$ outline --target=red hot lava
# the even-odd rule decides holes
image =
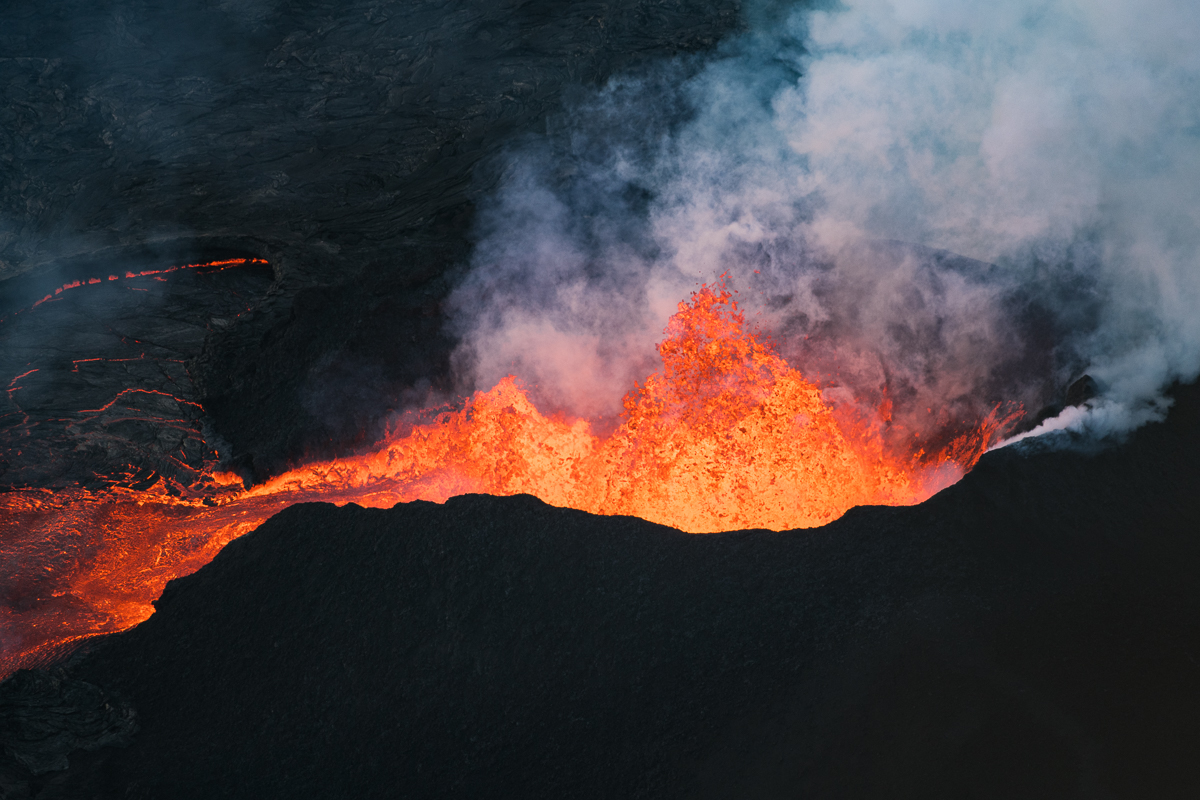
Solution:
[[[182,270],[194,269],[217,270],[249,264],[267,265],[267,260],[255,258],[237,258],[224,260],[173,266],[155,270],[145,270],[137,272],[126,271],[123,278],[153,277],[157,280],[165,280],[159,276]],[[81,279],[64,284],[34,303],[32,307],[36,307],[55,298],[64,292],[85,285],[92,285],[102,283],[102,278],[90,278],[85,281]],[[108,282],[120,280],[121,276],[111,274],[107,278]]]
[[[721,284],[703,287],[678,307],[658,348],[664,367],[627,393],[620,425],[609,436],[596,436],[586,420],[547,417],[538,411],[513,376],[469,399],[464,408],[386,438],[370,453],[305,465],[246,491],[235,476],[213,472],[191,487],[158,485],[142,491],[118,487],[102,493],[19,491],[0,496],[0,542],[9,567],[7,595],[1,609],[0,673],[56,657],[82,637],[125,629],[147,618],[167,581],[201,568],[226,544],[292,503],[314,501],[382,507],[418,499],[439,501],[461,493],[532,494],[550,503],[600,514],[630,514],[697,533],[742,528],[788,529],[826,524],[857,504],[916,504],[963,475],[1020,415],[993,413],[936,453],[892,451],[881,436],[889,421],[886,406],[868,415],[843,413],[748,327],[730,292]]]

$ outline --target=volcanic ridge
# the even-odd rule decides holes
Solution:
[[[461,496],[440,505],[417,501],[387,510],[314,504],[293,506],[225,548],[208,566],[167,586],[152,618],[50,673],[23,672],[3,685],[6,792],[12,797],[447,797],[1191,797],[1199,789],[1200,695],[1195,692],[1200,648],[1200,538],[1200,387],[1177,387],[1169,420],[1142,428],[1121,446],[1084,452],[1060,435],[991,451],[965,479],[917,507],[860,507],[826,527],[792,532],[745,531],[696,536],[629,517],[602,517],[547,505],[531,497]]]

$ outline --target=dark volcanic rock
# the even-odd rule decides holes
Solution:
[[[0,798],[28,796],[32,780],[48,772],[66,769],[69,765],[67,754],[78,750],[94,750],[100,747],[126,745],[137,730],[136,715],[128,705],[93,685],[48,672],[21,670],[0,685]]]
[[[259,264],[210,270],[182,270],[164,275],[125,278],[126,271],[139,269],[128,260],[113,263],[100,260],[81,267],[78,276],[86,283],[32,309],[18,309],[0,317],[0,373],[7,385],[0,397],[0,488],[129,485],[143,489],[164,477],[186,487],[217,462],[216,443],[206,427],[191,363],[200,355],[207,337],[241,319],[251,320],[272,284],[271,268]],[[87,279],[98,275],[101,282],[89,286]]]
[[[1070,385],[1067,390],[1065,402],[1067,406],[1078,406],[1095,397],[1099,392],[1098,386],[1095,380],[1089,375],[1085,374]]]
[[[13,1],[0,9],[0,293],[33,294],[74,258],[118,263],[151,250],[167,263],[218,247],[270,259],[281,279],[267,304],[211,336],[194,375],[206,409],[236,450],[263,476],[293,457],[348,446],[411,390],[446,376],[449,343],[441,333],[439,306],[448,286],[443,272],[464,257],[474,198],[493,184],[475,169],[520,134],[539,129],[570,87],[593,84],[645,61],[707,48],[740,23],[738,0],[505,0],[309,0],[58,2]]]
[[[1200,788],[1200,537],[1200,388],[1180,389],[1169,422],[1145,427],[1122,446],[1090,455],[1047,448],[1036,441],[990,454],[962,482],[918,507],[856,509],[834,524],[810,531],[690,535],[630,518],[605,518],[547,506],[532,498],[460,497],[445,504],[413,503],[385,511],[315,505],[293,507],[227,548],[208,567],[169,586],[150,621],[101,645],[70,676],[129,697],[143,728],[129,747],[71,755],[72,768],[35,787],[38,797],[921,797],[1195,797]]]

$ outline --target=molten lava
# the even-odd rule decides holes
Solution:
[[[606,438],[595,435],[587,421],[553,418],[539,413],[514,377],[472,397],[464,407],[390,436],[370,453],[303,466],[246,491],[234,476],[213,472],[191,488],[161,482],[149,489],[115,488],[105,493],[21,491],[0,495],[0,543],[6,564],[6,599],[0,610],[0,673],[56,657],[82,637],[124,629],[147,618],[167,581],[202,567],[226,544],[292,503],[316,501],[383,507],[418,499],[440,501],[461,493],[532,494],[549,503],[601,514],[629,514],[694,532],[760,527],[778,530],[825,524],[859,504],[915,504],[960,477],[1019,415],[993,413],[936,453],[892,453],[881,434],[888,424],[887,404],[865,416],[859,410],[839,409],[747,326],[731,292],[721,284],[701,287],[672,317],[658,348],[664,367],[626,395],[620,426]]]
[[[236,258],[224,260],[177,265],[155,270],[145,270],[137,272],[126,271],[123,278],[153,277],[157,280],[165,280],[159,276],[182,270],[203,269],[210,272],[248,264],[267,265],[267,260],[256,258]],[[53,299],[64,292],[82,286],[99,284],[103,280],[99,278],[80,279],[64,284],[34,303],[34,308]],[[111,273],[107,278],[108,281],[117,281],[122,277]]]

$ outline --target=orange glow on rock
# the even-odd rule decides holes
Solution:
[[[703,287],[678,307],[658,348],[664,366],[627,394],[620,424],[608,437],[595,436],[588,421],[542,415],[513,376],[469,399],[465,406],[389,436],[370,453],[305,465],[248,490],[234,473],[211,472],[196,486],[182,487],[162,481],[144,492],[120,487],[103,493],[23,491],[0,494],[0,547],[7,565],[8,602],[0,606],[0,673],[52,659],[81,637],[125,629],[147,618],[167,581],[203,567],[223,546],[292,503],[315,501],[382,507],[419,499],[441,502],[460,493],[532,494],[549,503],[601,514],[629,514],[697,533],[746,528],[790,529],[826,524],[858,504],[915,504],[960,478],[1019,415],[993,413],[935,454],[890,452],[881,433],[891,420],[888,402],[864,415],[861,408],[839,409],[747,326],[730,292],[721,284]]]

